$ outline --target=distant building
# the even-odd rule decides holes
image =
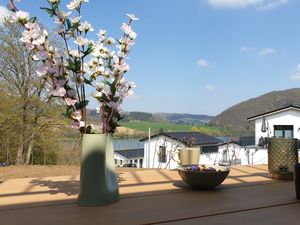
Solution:
[[[144,149],[142,148],[138,149],[119,150],[115,151],[115,162],[117,166],[122,166],[125,164],[136,164],[138,168],[139,167],[141,168],[143,165],[144,153]]]
[[[114,156],[116,166],[119,167],[123,166],[125,164],[136,164],[138,168],[139,167],[142,167],[143,161],[144,156],[143,143],[140,142],[139,139],[114,139],[114,143],[113,143],[115,155]]]
[[[149,142],[149,137],[139,140],[144,143],[144,153],[143,168],[152,168],[173,169],[177,168],[179,164],[178,153],[178,148],[185,148],[190,146],[190,143],[194,148],[198,148],[201,153],[209,153],[218,152],[218,146],[221,142],[220,140],[210,136],[197,132],[164,132],[151,136]]]

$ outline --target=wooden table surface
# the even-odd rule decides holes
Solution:
[[[219,187],[212,191],[196,191],[189,188],[180,178],[177,171],[159,170],[148,170],[119,172],[121,200],[114,204],[102,207],[80,207],[75,204],[79,185],[78,176],[66,176],[39,178],[27,178],[6,180],[0,183],[0,225],[24,225],[31,224],[44,225],[53,225],[68,224],[72,225],[93,224],[101,224],[105,225],[116,224],[132,225],[137,224],[203,224],[207,225],[214,224],[276,224],[280,225],[289,224],[300,224],[300,202],[295,197],[294,185],[293,181],[285,181],[273,180],[267,170],[267,165],[257,165],[253,166],[233,166],[228,178]]]

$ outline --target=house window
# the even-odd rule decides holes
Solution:
[[[223,162],[228,162],[228,150],[224,150],[223,153]]]
[[[274,136],[280,138],[293,138],[293,125],[274,125]]]
[[[165,162],[163,163],[167,162],[166,151],[166,146],[159,146],[158,161],[161,162]]]
[[[143,160],[144,159],[139,159],[140,164],[139,164],[142,169]]]

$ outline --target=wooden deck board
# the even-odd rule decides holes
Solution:
[[[75,204],[78,188],[78,177],[58,177],[38,179],[16,179],[6,181],[0,184],[0,224],[32,224],[32,220],[36,224],[74,224],[159,224],[229,224],[230,218],[233,218],[234,224],[240,224],[244,218],[256,216],[262,220],[273,211],[278,216],[288,215],[289,209],[293,212],[300,211],[300,202],[296,200],[294,190],[294,183],[290,181],[277,181],[270,178],[265,166],[246,167],[238,166],[232,168],[229,178],[219,187],[213,191],[194,191],[187,187],[179,177],[176,171],[151,170],[124,172],[120,175],[121,182],[120,186],[121,200],[114,204],[103,207],[80,207]],[[274,224],[266,217],[264,224]],[[293,215],[287,219],[299,219],[298,216]],[[255,224],[247,220],[245,224]],[[278,218],[275,222],[282,221]]]

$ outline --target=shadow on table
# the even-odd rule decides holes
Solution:
[[[50,190],[48,192],[51,194],[56,194],[63,193],[67,195],[68,196],[74,196],[78,194],[79,192],[80,182],[74,177],[67,181],[58,181],[39,179],[33,179],[30,183],[35,186],[46,187]],[[118,173],[118,182],[119,184],[125,181],[126,179],[125,180],[122,176],[123,173]]]
[[[52,194],[56,194],[63,193],[69,196],[77,195],[79,191],[79,181],[75,180],[63,181],[56,181],[39,179],[35,179],[30,182],[30,183],[36,186],[45,187],[46,187],[49,189],[49,193]]]
[[[222,184],[217,186],[213,188],[198,188],[192,187],[184,182],[185,181],[177,181],[173,182],[173,184],[174,186],[182,189],[188,191],[216,191],[220,190],[224,188],[224,185]]]

